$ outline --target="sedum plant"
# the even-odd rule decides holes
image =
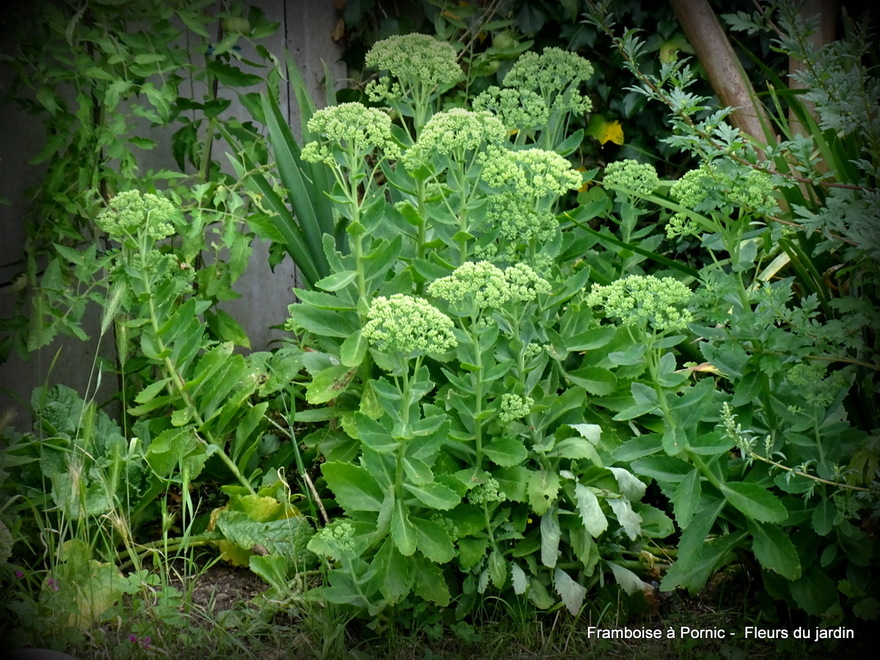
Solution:
[[[414,597],[443,606],[455,602],[459,618],[475,610],[482,595],[493,591],[527,599],[542,609],[563,606],[576,615],[587,601],[587,591],[611,574],[627,593],[642,593],[642,543],[671,532],[671,520],[642,500],[646,485],[624,466],[615,464],[604,430],[587,418],[588,390],[566,378],[565,362],[586,341],[567,309],[588,281],[591,270],[579,263],[581,243],[567,243],[556,212],[584,180],[565,157],[523,137],[510,141],[511,127],[489,109],[436,108],[442,97],[420,92],[402,92],[410,105],[401,112],[393,76],[407,72],[388,66],[388,49],[407,40],[379,43],[366,59],[391,73],[370,89],[407,119],[406,132],[392,128],[400,154],[379,144],[349,161],[337,157],[325,160],[337,176],[330,192],[340,217],[356,217],[363,226],[343,247],[325,237],[324,252],[331,271],[312,291],[299,289],[286,326],[308,348],[302,363],[308,376],[306,418],[330,421],[303,439],[324,461],[320,475],[333,504],[324,502],[335,519],[312,538],[309,547],[327,561],[327,580],[309,596],[320,601],[352,606],[374,618],[385,610],[412,607]],[[530,70],[559,59],[581,72],[571,89],[535,88],[552,103],[562,134],[566,113],[587,107],[580,88],[590,66],[579,58],[550,53]],[[347,128],[327,133],[330,153],[342,153]]]

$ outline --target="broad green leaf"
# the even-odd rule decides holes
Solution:
[[[344,270],[327,276],[315,282],[315,286],[326,291],[333,292],[338,291],[354,281],[357,277],[357,272],[353,270]]]
[[[555,567],[559,554],[559,547],[561,536],[556,507],[552,507],[550,511],[542,515],[540,523],[541,541],[541,561],[543,565],[551,568]]]
[[[661,456],[649,456],[635,460],[631,464],[631,469],[638,474],[652,478],[662,485],[679,483],[693,469],[690,463],[671,456],[659,455]]]
[[[634,540],[641,534],[641,516],[633,510],[632,506],[629,500],[624,498],[606,498],[606,501],[611,508],[618,520],[621,526],[630,539]]]
[[[447,606],[451,600],[448,586],[442,570],[439,566],[422,557],[413,556],[415,581],[413,587],[413,591],[417,596],[435,603],[441,607]]]
[[[401,462],[407,476],[413,485],[420,486],[429,484],[434,482],[434,476],[429,466],[422,460],[409,456],[404,456]]]
[[[681,528],[686,529],[693,515],[700,500],[701,490],[701,486],[700,473],[698,468],[694,468],[689,474],[682,479],[676,488],[671,498],[673,506],[675,518]]]
[[[824,499],[817,504],[813,512],[811,521],[814,531],[820,536],[826,536],[832,529],[836,518],[838,514],[837,508],[830,499]]]
[[[414,578],[411,562],[400,554],[390,538],[384,542],[371,563],[372,567],[382,576],[379,585],[380,593],[392,604],[396,603],[409,593],[414,582]]]
[[[669,536],[675,532],[675,525],[670,517],[661,510],[643,502],[633,503],[633,509],[642,518],[641,527],[642,534],[652,538],[663,539]]]
[[[779,526],[775,525],[748,521],[748,528],[753,537],[752,550],[756,558],[765,569],[773,571],[790,580],[797,580],[801,575],[801,566],[797,550],[789,537]]]
[[[730,482],[721,486],[721,490],[728,502],[752,519],[764,522],[783,522],[788,516],[788,512],[781,500],[765,488],[753,483],[745,482]]]
[[[204,315],[207,325],[214,335],[222,341],[227,342],[231,342],[238,346],[246,348],[251,348],[251,343],[246,333],[240,324],[231,316],[223,310],[218,310],[215,312],[206,311]]]
[[[664,451],[671,456],[675,456],[680,454],[686,449],[687,443],[687,437],[683,428],[676,426],[667,429],[662,436],[661,441]]]
[[[491,551],[488,561],[488,573],[493,586],[499,589],[503,588],[507,577],[507,565],[502,553],[496,548]]]
[[[208,457],[208,452],[205,443],[199,439],[191,427],[167,429],[152,440],[146,452],[146,458],[150,466],[157,475],[164,478],[169,478],[177,469],[189,479],[193,479],[200,474]]]
[[[566,373],[566,378],[576,385],[580,386],[590,394],[594,396],[606,396],[613,393],[617,388],[617,377],[610,370],[599,367],[592,367],[588,366]]]
[[[553,449],[546,453],[548,456],[575,460],[586,459],[595,465],[602,466],[603,464],[602,460],[592,443],[588,440],[582,437],[572,437],[561,440],[554,445]]]
[[[576,616],[580,611],[582,604],[587,592],[585,588],[574,580],[563,570],[557,568],[554,572],[554,588],[568,611],[572,616]]]
[[[253,74],[246,73],[235,67],[219,60],[213,58],[208,61],[207,68],[210,73],[223,85],[233,87],[242,87],[255,85],[263,82],[263,78]]]
[[[607,564],[611,570],[617,582],[626,593],[631,595],[640,591],[644,591],[646,585],[634,572],[614,562],[609,561]]]
[[[789,590],[796,604],[807,613],[814,616],[821,616],[827,613],[838,601],[837,589],[834,583],[825,573],[816,567],[811,567],[802,577],[789,584]]]
[[[558,472],[541,470],[539,471],[530,472],[528,484],[528,497],[529,503],[535,513],[542,516],[547,512],[555,501],[557,497],[560,485]],[[509,493],[505,492],[510,497]]]
[[[598,537],[607,529],[608,523],[606,516],[602,510],[598,499],[591,489],[576,482],[575,491],[575,497],[577,502],[579,514],[586,530],[593,538]]]
[[[342,364],[333,366],[323,370],[314,376],[306,391],[306,400],[313,405],[325,403],[334,399],[345,391],[356,373],[357,370]]]
[[[511,467],[523,463],[528,456],[528,453],[520,440],[510,437],[501,437],[495,439],[487,445],[483,449],[485,455],[497,465],[504,467]]]
[[[589,441],[593,446],[597,445],[601,438],[602,430],[601,426],[596,424],[582,423],[577,424],[569,424],[568,426],[577,432],[583,438]]]
[[[417,535],[409,517],[409,510],[405,503],[401,500],[395,500],[391,520],[391,535],[399,552],[406,557],[410,556],[416,551],[417,545]]]
[[[441,510],[449,510],[456,506],[461,500],[459,496],[453,490],[446,486],[437,482],[433,482],[418,484],[413,484],[404,482],[404,487],[418,499],[421,503],[430,508]]]
[[[511,562],[510,566],[511,568],[511,580],[514,593],[521,595],[525,593],[528,587],[528,581],[525,572],[515,563]]]
[[[360,366],[366,354],[368,347],[368,342],[359,329],[358,331],[346,338],[340,347],[340,359],[343,365],[352,368]]]
[[[145,404],[151,401],[165,388],[167,384],[171,382],[171,378],[167,377],[156,381],[149,385],[136,396],[134,400],[139,404]]]
[[[360,511],[380,511],[384,497],[382,490],[372,475],[363,468],[349,463],[337,462],[329,462],[322,465],[321,469],[327,483],[334,495],[336,500],[347,512]]]
[[[628,469],[617,467],[609,467],[608,470],[612,472],[618,484],[621,494],[631,501],[638,501],[644,496],[647,486],[637,478]]]
[[[458,561],[462,570],[469,571],[479,564],[485,556],[488,548],[488,539],[482,538],[462,538],[458,539],[459,557]]]
[[[671,566],[662,580],[660,587],[662,591],[671,591],[679,587],[688,589],[692,594],[702,589],[712,573],[721,567],[723,561],[729,557],[732,551],[746,536],[745,531],[707,540],[704,536],[696,554],[689,562],[683,562],[681,557]]]
[[[288,574],[290,568],[286,557],[282,555],[270,555],[262,556],[255,554],[249,555],[249,567],[252,572],[261,578],[274,588],[279,595],[284,594],[288,589],[291,581]]]
[[[412,516],[410,520],[415,530],[417,538],[417,546],[423,555],[432,561],[439,563],[447,563],[453,558],[455,551],[452,540],[446,530],[436,522]]]

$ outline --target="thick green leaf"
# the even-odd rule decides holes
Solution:
[[[560,485],[558,472],[553,471],[541,470],[532,472],[529,474],[528,491],[528,497],[529,503],[535,513],[539,515],[544,515],[555,501],[557,497]]]
[[[417,534],[409,516],[409,510],[405,503],[401,500],[395,500],[391,520],[391,536],[399,552],[405,557],[412,555],[417,550]]]
[[[695,468],[681,480],[671,497],[676,520],[682,529],[686,529],[693,515],[700,500],[701,490],[701,482],[699,469]]]
[[[347,512],[358,511],[380,511],[384,497],[382,490],[373,476],[362,467],[342,462],[329,462],[322,465],[321,470],[328,485],[338,502]]]
[[[543,565],[551,568],[555,567],[557,561],[559,556],[559,547],[561,538],[561,534],[556,507],[552,507],[550,511],[542,515],[540,523],[541,541],[541,561]]]
[[[821,616],[827,613],[838,601],[837,589],[833,581],[820,569],[812,567],[804,575],[789,585],[791,595],[799,607],[809,614],[815,616]]]
[[[368,348],[368,342],[360,330],[347,337],[340,347],[340,359],[343,365],[350,367],[358,367],[363,361]]]
[[[497,465],[503,467],[510,467],[521,464],[528,457],[528,453],[520,440],[510,437],[501,437],[495,439],[487,445],[483,449],[485,455]]]
[[[599,536],[608,528],[608,522],[606,517],[600,506],[598,499],[591,489],[576,482],[575,491],[575,497],[577,502],[579,514],[587,532],[594,538]]]
[[[405,483],[404,487],[418,499],[421,503],[430,508],[441,510],[449,510],[456,506],[462,499],[450,488],[440,483],[434,482],[419,484]]]
[[[765,569],[773,571],[790,580],[797,580],[801,575],[801,566],[797,550],[788,535],[777,525],[749,521],[748,528],[753,537],[752,550],[756,558]]]
[[[572,616],[576,616],[580,611],[582,605],[587,592],[586,588],[581,585],[574,580],[563,570],[557,568],[554,572],[554,587],[560,598],[568,611]]]
[[[730,482],[721,486],[721,490],[728,502],[752,519],[764,522],[783,522],[788,516],[788,512],[781,500],[765,488],[753,483],[745,482]]]
[[[343,364],[332,366],[317,373],[307,388],[306,395],[306,400],[313,405],[325,403],[334,399],[344,392],[348,387],[357,370],[350,368]]]
[[[621,526],[630,539],[635,540],[641,533],[641,516],[633,510],[632,506],[629,500],[624,498],[607,498],[606,501],[611,508],[618,520]]]
[[[581,387],[593,396],[606,396],[613,393],[617,388],[617,378],[612,372],[604,368],[588,366],[572,371],[566,373],[566,377],[573,383]]]
[[[400,554],[390,538],[385,540],[380,549],[374,557],[371,566],[382,576],[380,581],[379,588],[383,596],[392,604],[397,602],[409,593],[414,583],[413,566],[411,562]]]
[[[634,572],[614,562],[609,561],[607,564],[611,570],[617,582],[620,586],[627,594],[631,595],[645,590],[646,585]]]
[[[452,540],[444,528],[436,522],[412,516],[410,520],[416,532],[418,549],[423,555],[432,561],[439,563],[445,563],[451,561],[455,552]]]

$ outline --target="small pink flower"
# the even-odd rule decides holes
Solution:
[[[142,640],[142,647],[147,650],[150,646],[151,641],[151,637],[149,636],[145,636]]]
[[[49,588],[54,592],[58,592],[60,589],[58,582],[53,578],[47,578],[46,583]]]
[[[17,578],[15,579],[21,579],[24,577],[24,573],[20,570],[16,570],[13,575]]]
[[[138,639],[138,637],[134,634],[130,634],[128,638],[131,643],[137,643]]]

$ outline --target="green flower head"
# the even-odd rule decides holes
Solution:
[[[507,423],[526,416],[530,413],[531,408],[534,404],[534,400],[530,397],[524,397],[511,393],[501,394],[498,417],[502,423]]]
[[[400,149],[392,136],[391,130],[392,122],[387,114],[375,108],[369,108],[358,102],[351,102],[328,107],[317,111],[307,123],[309,131],[321,137],[305,145],[302,152],[302,159],[312,162],[325,162],[332,165],[336,162],[333,151],[334,147],[346,151],[350,150],[363,156],[378,148],[382,150],[388,158],[398,158]]]
[[[464,73],[457,61],[457,53],[449,43],[440,41],[429,35],[415,33],[413,34],[391,36],[375,43],[365,57],[365,66],[388,74],[368,84],[366,92],[371,101],[395,100],[406,94],[408,90],[421,89],[431,93],[438,93],[446,90],[464,78]]]
[[[586,298],[587,305],[604,307],[605,315],[629,326],[648,324],[659,332],[682,330],[692,321],[692,314],[686,309],[680,309],[690,301],[692,292],[686,285],[671,277],[658,278],[654,276],[632,275],[604,286],[595,283]]]
[[[500,88],[496,86],[491,86],[474,98],[473,106],[475,110],[485,110],[490,111],[497,115],[506,127],[511,130],[531,131],[543,128],[547,124],[549,117],[549,110],[543,98],[532,90],[517,88]]]
[[[467,262],[455,269],[451,275],[436,280],[429,285],[427,291],[433,297],[439,298],[456,307],[472,304],[479,309],[499,308],[510,300],[510,294],[504,272],[498,267],[487,261]]]
[[[423,299],[402,294],[395,294],[389,297],[378,297],[374,299],[368,312],[368,320],[363,329],[364,337],[383,352],[401,355],[407,357],[429,354],[439,355],[455,347],[457,342],[454,336],[452,320],[435,307]]]
[[[151,193],[142,194],[135,190],[128,190],[118,194],[110,200],[106,209],[101,212],[95,220],[97,225],[111,236],[118,239],[134,236],[141,232],[156,240],[160,240],[176,233],[173,225],[182,222],[182,217],[178,208],[167,199]]]
[[[652,193],[659,185],[659,178],[655,169],[651,164],[641,163],[635,160],[629,159],[610,163],[605,169],[603,181],[604,187],[616,189],[625,194],[631,192],[640,195],[646,195]]]
[[[489,197],[487,204],[487,220],[507,247],[515,247],[521,243],[528,244],[534,240],[540,243],[548,241],[556,234],[559,225],[553,213],[548,211],[538,212],[534,210],[534,205],[511,191]]]
[[[521,263],[504,269],[504,276],[508,287],[507,292],[510,300],[520,302],[529,302],[534,300],[538,295],[550,293],[551,289],[549,282],[540,276],[528,265]]]
[[[546,104],[554,110],[581,113],[588,113],[592,108],[591,100],[579,91],[581,86],[592,77],[594,70],[590,62],[575,53],[569,52],[559,48],[549,47],[539,54],[529,51],[520,56],[506,75],[502,83],[507,87],[534,91],[544,98]]]
[[[504,124],[488,111],[475,112],[460,108],[454,108],[449,110],[436,113],[423,128],[416,142],[402,158],[406,168],[413,170],[430,160],[433,155],[438,154],[464,159],[469,152],[477,151],[488,145],[500,145],[505,141],[507,133]]]
[[[505,189],[536,199],[560,196],[570,190],[578,189],[582,184],[582,177],[564,157],[552,151],[538,148],[519,150],[510,150],[496,147],[488,150],[484,157],[483,174],[484,181],[494,188]]]

